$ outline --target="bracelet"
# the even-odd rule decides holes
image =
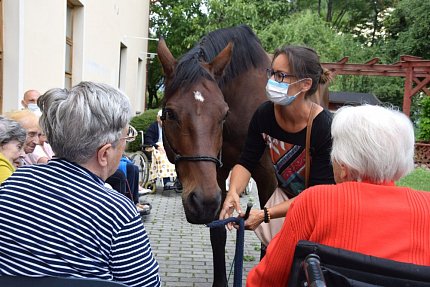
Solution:
[[[264,212],[264,223],[269,223],[271,219],[271,217],[269,211],[267,207],[265,207],[263,208]]]

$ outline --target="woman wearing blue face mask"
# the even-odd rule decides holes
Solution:
[[[229,190],[220,215],[221,220],[231,216],[234,210],[241,212],[239,196],[244,190],[251,176],[251,172],[258,162],[268,146],[278,182],[278,187],[274,194],[281,194],[286,200],[272,206],[267,206],[262,210],[252,210],[245,224],[247,228],[253,230],[261,228],[267,223],[278,225],[279,230],[291,203],[295,196],[305,189],[305,181],[310,186],[321,184],[334,184],[333,172],[330,160],[331,140],[331,128],[332,114],[310,100],[310,96],[317,91],[319,83],[327,80],[320,63],[319,58],[315,51],[309,48],[298,46],[286,46],[275,51],[271,67],[267,70],[268,82],[266,88],[266,93],[269,100],[261,105],[254,114],[249,126],[248,135],[239,163],[233,168],[231,177]],[[307,126],[312,124],[310,137],[309,154],[310,165],[308,180],[305,179],[306,145]],[[259,236],[266,245],[270,239],[264,240]]]

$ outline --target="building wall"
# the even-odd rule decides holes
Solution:
[[[73,5],[73,56],[72,85],[76,84],[82,81],[93,81],[106,83],[116,87],[120,87],[130,98],[134,112],[144,112],[144,96],[146,89],[146,62],[147,40],[148,30],[149,0],[70,0]],[[29,89],[36,89],[43,93],[51,88],[64,87],[66,23],[67,5],[67,0],[3,0],[4,10],[4,59],[3,112],[15,109],[21,108],[20,103],[23,93]],[[121,57],[121,45],[123,53]]]

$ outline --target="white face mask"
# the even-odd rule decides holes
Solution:
[[[266,94],[269,100],[276,104],[282,105],[286,106],[291,104],[297,97],[297,95],[301,93],[301,91],[300,91],[294,95],[289,96],[288,93],[289,86],[296,83],[297,83],[303,80],[300,80],[290,84],[282,82],[283,83],[276,82],[275,80],[269,79],[267,84],[266,87]]]
[[[36,105],[38,104],[30,103],[28,105],[28,109],[33,112],[40,112],[40,110],[38,106]]]

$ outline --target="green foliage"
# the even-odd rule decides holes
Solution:
[[[150,109],[152,110],[148,110],[141,114],[136,116],[131,119],[130,124],[138,131],[146,131],[151,123],[153,123],[156,119],[157,114],[159,110],[160,109]],[[135,141],[132,142],[127,145],[127,152],[134,152],[140,150],[140,147],[142,142],[141,133],[139,133]]]
[[[379,0],[375,1],[361,0],[348,1],[342,0],[304,0],[298,1],[262,0],[159,0],[151,2],[150,30],[152,37],[164,36],[173,55],[177,58],[185,53],[203,36],[212,30],[243,24],[249,25],[261,40],[264,48],[271,54],[277,48],[286,44],[294,44],[305,45],[315,49],[320,56],[322,62],[336,62],[346,56],[350,57],[348,63],[364,63],[378,56],[381,64],[392,64],[399,61],[401,55],[407,54],[430,59],[430,51],[430,1],[414,0]],[[404,93],[404,83],[402,78],[371,76],[337,76],[330,87],[331,90],[373,93],[382,101],[401,107]],[[148,96],[150,108],[158,107],[161,101],[160,90],[163,80],[158,60],[154,59],[149,65]],[[392,15],[381,20],[382,12],[393,11]],[[155,42],[150,42],[150,51],[155,53]]]
[[[428,169],[418,168],[413,171],[413,172],[396,182],[397,187],[398,186],[404,186],[409,187],[413,189],[426,191],[430,191],[430,172]]]
[[[174,57],[178,57],[191,48],[194,44],[205,32],[205,28],[207,25],[207,18],[201,7],[206,1],[186,0],[161,0],[159,1],[152,1],[150,16],[150,37],[155,38],[164,37],[169,48]],[[161,101],[158,91],[163,86],[163,78],[161,66],[157,58],[149,61],[148,70],[148,108],[155,108],[159,106]],[[150,40],[149,45],[149,52],[156,52],[156,42]]]
[[[251,262],[256,260],[255,257],[256,256],[248,255],[244,255],[243,257],[243,261],[246,262]]]
[[[191,48],[194,44],[205,32],[205,28],[207,25],[207,15],[202,10],[202,4],[206,1],[184,0],[162,0],[160,1],[155,1],[151,6],[150,21],[150,25],[157,37],[164,37],[169,48],[173,55],[173,56],[178,57]]]
[[[430,142],[430,96],[424,96],[421,100],[419,104],[420,108],[419,115],[418,126],[417,137],[419,140],[428,141]]]
[[[263,45],[267,51],[272,52],[276,48],[286,44],[291,44],[304,45],[312,48],[316,50],[320,56],[322,62],[337,61],[346,56],[350,56],[352,61],[361,61],[363,57],[363,53],[360,44],[353,39],[351,35],[337,33],[323,20],[315,13],[309,10],[296,13],[289,18],[285,18],[281,21],[276,21],[259,33],[259,36]]]
[[[430,12],[430,1],[414,0],[401,0],[399,3],[393,13],[384,23],[387,29],[389,37],[387,43],[384,47],[388,55],[394,60],[398,60],[400,55],[412,55],[430,59]]]
[[[217,0],[209,0],[208,3],[209,11],[208,24],[206,32],[212,31],[219,28],[231,27],[241,24],[246,24],[251,27],[254,31],[260,31],[272,24],[275,19],[287,18],[285,16],[290,14],[291,4],[285,1],[269,0],[264,1],[248,0],[225,0],[221,1]]]

